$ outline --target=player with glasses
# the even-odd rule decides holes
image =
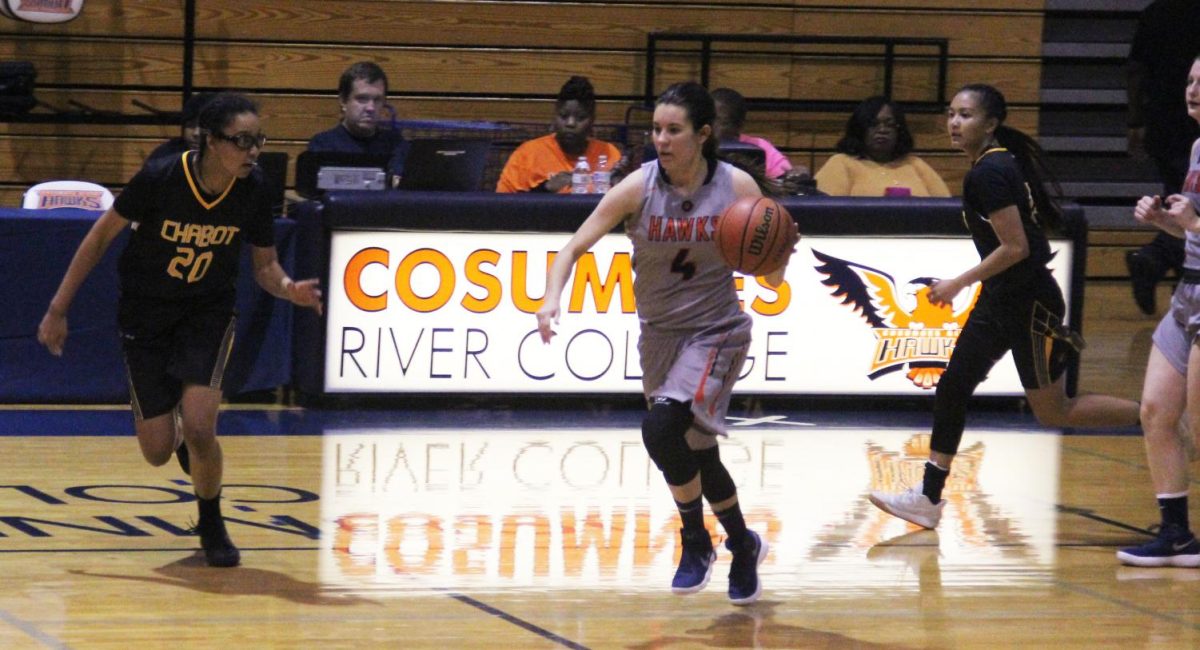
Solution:
[[[231,135],[227,135],[218,131],[211,134],[217,138],[234,144],[234,146],[243,151],[248,151],[253,148],[257,148],[261,150],[265,145],[267,141],[266,135],[262,133],[253,134],[242,132]]]
[[[119,261],[120,292],[118,319],[130,389],[135,431],[143,457],[153,466],[162,466],[175,453],[183,470],[191,476],[199,510],[197,529],[208,565],[224,567],[239,565],[240,553],[227,534],[219,505],[223,476],[223,455],[215,433],[224,369],[233,343],[235,288],[243,239],[251,245],[255,279],[267,292],[298,305],[322,309],[318,279],[293,282],[279,265],[274,245],[271,203],[255,161],[265,141],[255,103],[240,94],[220,93],[201,112],[199,122],[202,134],[199,150],[148,160],[83,239],[38,328],[38,339],[56,356],[62,355],[69,332],[67,314],[76,292],[122,230],[132,229]]]

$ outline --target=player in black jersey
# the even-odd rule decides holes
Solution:
[[[177,448],[182,467],[191,474],[199,507],[198,531],[209,566],[236,566],[241,555],[228,537],[219,506],[223,469],[222,452],[215,433],[222,376],[233,338],[235,287],[242,239],[251,243],[256,281],[270,294],[319,311],[321,295],[317,280],[292,281],[278,264],[274,245],[271,207],[255,160],[265,143],[256,105],[244,96],[221,92],[202,110],[199,121],[202,133],[200,150],[149,160],[84,238],[39,326],[38,338],[53,354],[61,356],[68,333],[67,312],[78,289],[118,235],[128,226],[133,230],[119,261],[120,294],[118,314],[138,440],[145,459],[155,467],[166,463]]]
[[[885,511],[926,528],[936,528],[946,502],[940,497],[964,429],[968,400],[996,362],[1011,350],[1030,407],[1043,426],[1062,427],[1128,426],[1139,423],[1138,403],[1104,395],[1066,396],[1064,374],[1071,348],[1081,349],[1083,339],[1064,327],[1065,303],[1060,290],[1047,267],[1051,254],[1045,231],[1060,227],[1061,216],[1057,205],[1045,188],[1046,174],[1038,144],[1026,134],[1004,124],[1007,115],[1006,100],[998,90],[982,83],[965,86],[955,95],[948,112],[948,129],[953,146],[962,149],[974,163],[963,181],[963,217],[982,261],[956,277],[934,282],[928,297],[936,304],[949,304],[964,288],[982,281],[980,296],[958,338],[950,361],[936,388],[930,458],[925,467],[923,484],[900,494],[872,493],[869,500]]]

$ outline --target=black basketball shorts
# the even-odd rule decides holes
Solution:
[[[233,342],[235,323],[232,296],[173,301],[139,298],[122,298],[117,313],[129,384],[131,404],[135,416],[138,420],[156,417],[171,412],[181,399],[184,386],[189,384],[205,386],[219,390]]]
[[[962,353],[988,359],[988,365],[995,363],[1007,351],[1011,351],[1022,387],[1026,389],[1043,388],[1058,380],[1066,370],[1072,353],[1082,349],[1082,339],[1064,326],[1065,305],[1060,289],[1051,279],[1033,285],[1029,291],[1005,296],[986,296],[981,298],[973,310],[959,338],[954,355]]]

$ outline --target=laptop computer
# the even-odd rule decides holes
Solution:
[[[419,139],[411,141],[404,165],[404,171],[397,187],[406,190],[447,191],[477,191],[481,189],[490,145],[490,141],[482,139]]]
[[[352,152],[314,151],[305,151],[298,155],[296,162],[296,190],[302,196],[309,198],[320,196],[324,191],[334,189],[387,189],[389,185],[387,178],[387,171],[392,154],[371,154]]]

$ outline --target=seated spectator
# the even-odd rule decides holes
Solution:
[[[556,100],[553,133],[524,142],[511,154],[501,174],[496,190],[503,193],[534,192],[570,193],[572,171],[579,157],[586,156],[591,169],[596,171],[600,156],[606,156],[608,167],[613,170],[614,186],[627,165],[622,159],[621,150],[614,144],[591,137],[596,105],[595,93],[591,82],[584,76],[572,76],[561,88]]]
[[[389,170],[398,176],[402,171],[409,144],[399,132],[388,125],[381,126],[381,115],[387,108],[386,98],[388,87],[387,74],[374,62],[358,62],[347,68],[340,77],[338,88],[339,101],[342,118],[335,127],[312,136],[307,147],[307,151],[376,154],[392,154]]]
[[[181,116],[181,131],[179,136],[171,138],[154,149],[147,158],[148,160],[164,156],[175,156],[181,154],[185,151],[198,149],[200,139],[199,116],[204,107],[215,97],[215,93],[195,93],[184,104]]]
[[[830,158],[816,174],[817,188],[829,195],[869,197],[892,196],[949,197],[949,189],[938,173],[916,155],[911,154],[914,144],[902,110],[898,105],[882,96],[873,96],[862,101],[848,119],[845,133],[837,146],[839,153]]]
[[[716,115],[713,125],[715,134],[719,142],[735,141],[753,145],[763,149],[766,155],[765,174],[768,178],[783,181],[786,187],[790,178],[807,179],[811,177],[808,169],[802,165],[794,167],[786,156],[780,152],[766,139],[742,133],[747,113],[744,97],[735,90],[728,88],[719,88],[710,92],[715,103]]]

